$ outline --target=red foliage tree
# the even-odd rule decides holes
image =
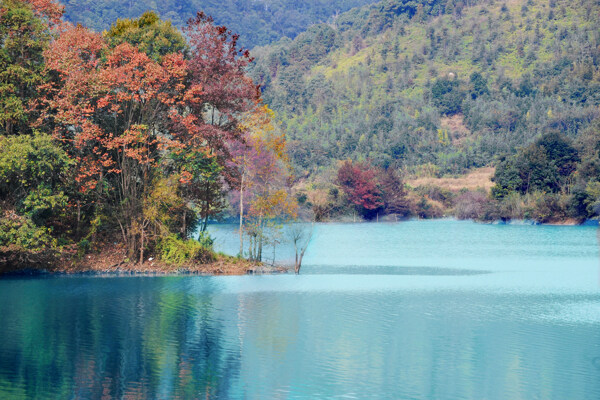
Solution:
[[[24,0],[31,5],[34,11],[38,17],[45,19],[52,25],[59,24],[64,13],[64,6],[53,0]]]
[[[190,21],[186,31],[191,47],[189,60],[181,53],[166,54],[158,62],[126,42],[110,48],[102,36],[80,26],[62,25],[60,34],[46,52],[47,73],[55,78],[41,88],[45,94],[37,103],[43,111],[39,123],[53,130],[56,137],[63,142],[78,166],[76,182],[81,192],[91,193],[104,204],[108,204],[120,227],[131,256],[142,249],[148,223],[144,216],[144,208],[153,192],[152,186],[166,174],[178,173],[178,195],[186,198],[185,203],[202,203],[205,210],[210,210],[221,180],[211,175],[211,190],[194,190],[192,186],[207,179],[195,179],[194,174],[222,173],[228,181],[235,181],[234,169],[228,167],[229,149],[236,143],[243,142],[240,119],[243,114],[255,108],[259,101],[258,89],[245,74],[245,68],[251,60],[247,51],[237,48],[237,37],[225,28],[214,25],[211,18],[200,14]],[[182,235],[186,236],[186,213],[184,209]],[[203,158],[217,160],[224,172],[212,162],[205,162]]]
[[[238,35],[233,34],[223,26],[216,26],[212,18],[200,12],[196,17],[190,20],[184,32],[188,38],[191,49],[187,68],[189,84],[184,97],[189,111],[181,115],[180,124],[189,135],[199,139],[208,146],[219,159],[221,165],[226,166],[225,159],[229,157],[230,145],[241,140],[240,118],[243,114],[252,110],[259,102],[260,92],[246,73],[246,68],[252,60],[247,50],[238,47]],[[225,173],[228,181],[232,179],[232,170],[226,169]]]
[[[365,163],[354,163],[349,160],[342,163],[338,171],[337,179],[337,183],[342,189],[351,203],[358,207],[365,217],[372,218],[374,211],[382,207],[384,204],[382,200],[382,193],[377,184],[376,171],[369,165]]]
[[[156,174],[155,168],[166,150],[177,151],[186,146],[170,134],[170,116],[175,115],[174,109],[183,102],[183,91],[186,74],[186,63],[181,54],[166,55],[160,64],[126,42],[110,50],[101,36],[80,26],[66,28],[52,44],[46,53],[47,67],[58,78],[44,87],[46,95],[41,101],[44,107],[42,122],[53,127],[55,136],[65,143],[70,154],[77,160],[78,172],[76,179],[82,192],[96,189],[98,196],[106,196],[116,209],[115,214],[131,255],[138,249],[138,237],[143,239],[142,204]]]

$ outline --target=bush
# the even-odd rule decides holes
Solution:
[[[433,185],[422,185],[424,186],[419,186],[416,190],[417,193],[430,199],[437,202],[441,203],[443,206],[448,208],[453,206],[454,201],[456,194],[450,190],[439,186]]]
[[[458,196],[455,205],[455,214],[458,219],[479,219],[483,216],[485,207],[488,199],[485,193],[479,192],[465,192]]]
[[[416,202],[412,204],[411,210],[411,214],[416,215],[420,218],[427,219],[436,218],[440,218],[444,216],[444,212],[441,206],[436,202],[432,201],[425,196],[423,196]]]
[[[13,245],[25,251],[36,251],[48,249],[57,245],[50,235],[51,231],[45,227],[36,226],[29,218],[12,214],[13,215],[0,218],[0,247],[10,246]]]
[[[169,235],[168,237],[161,239],[157,247],[159,253],[160,259],[166,263],[179,266],[191,261],[203,263],[208,263],[215,260],[215,256],[212,248],[213,240],[206,234],[201,234],[198,240],[188,239],[190,240],[183,240],[174,235]]]

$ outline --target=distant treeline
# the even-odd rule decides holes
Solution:
[[[98,31],[106,30],[119,18],[137,18],[143,13],[149,10],[158,12],[162,18],[171,20],[176,26],[184,27],[189,18],[193,18],[198,10],[214,17],[217,24],[225,25],[241,36],[241,43],[244,47],[251,48],[257,45],[264,45],[285,37],[294,38],[312,24],[328,22],[334,15],[375,1],[376,0],[307,0],[303,1],[281,0],[228,0],[224,1],[212,0],[174,0],[156,1],[146,0],[132,1],[110,0],[62,0],[66,7],[66,18],[75,23],[80,23]]]

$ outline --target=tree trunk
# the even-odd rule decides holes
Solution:
[[[209,215],[210,203],[210,184],[207,179],[205,190],[205,198],[204,215],[204,219],[202,228],[202,232],[205,232],[207,228],[208,219]]]
[[[245,172],[242,172],[240,190],[240,224],[239,229],[240,249],[239,256],[242,257],[243,255],[243,234],[244,216],[243,218],[244,210],[244,205],[243,201],[244,197],[244,184]]]
[[[140,250],[140,265],[143,266],[144,260],[144,240],[145,238],[144,233],[144,229],[142,226],[141,232],[141,236],[140,245],[141,243]]]
[[[80,235],[80,229],[81,211],[81,203],[79,199],[77,202],[77,216],[76,235],[77,239],[79,239]]]
[[[263,237],[263,230],[262,215],[260,215],[259,218],[259,222],[258,226],[259,226],[258,246],[257,261],[262,261],[262,257]]]
[[[186,223],[187,211],[188,210],[184,209],[182,219],[182,238],[183,240],[187,240],[187,228]]]

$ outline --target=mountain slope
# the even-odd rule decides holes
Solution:
[[[342,158],[367,159],[378,165],[400,164],[413,169],[426,167],[443,172],[460,172],[466,169],[490,164],[497,155],[513,152],[547,131],[556,130],[576,139],[599,114],[600,94],[600,5],[594,1],[538,0],[480,1],[458,2],[451,0],[386,0],[379,3],[352,10],[339,16],[334,24],[313,26],[292,41],[286,40],[254,50],[257,61],[252,72],[255,79],[263,85],[264,98],[278,114],[290,139],[292,158],[299,170],[312,171]]]
[[[162,1],[144,0],[137,1],[99,0],[62,0],[66,7],[66,17],[73,22],[98,30],[105,30],[118,18],[128,18],[137,17],[147,10],[153,10],[159,12],[162,18],[171,19],[176,25],[181,26],[199,10],[214,17],[216,22],[224,25],[241,35],[241,42],[248,48],[269,43],[284,37],[293,38],[314,23],[326,22],[334,15],[362,5],[374,2],[374,0],[308,0],[302,1],[280,0],[228,0],[224,1],[208,0],[166,0]]]

